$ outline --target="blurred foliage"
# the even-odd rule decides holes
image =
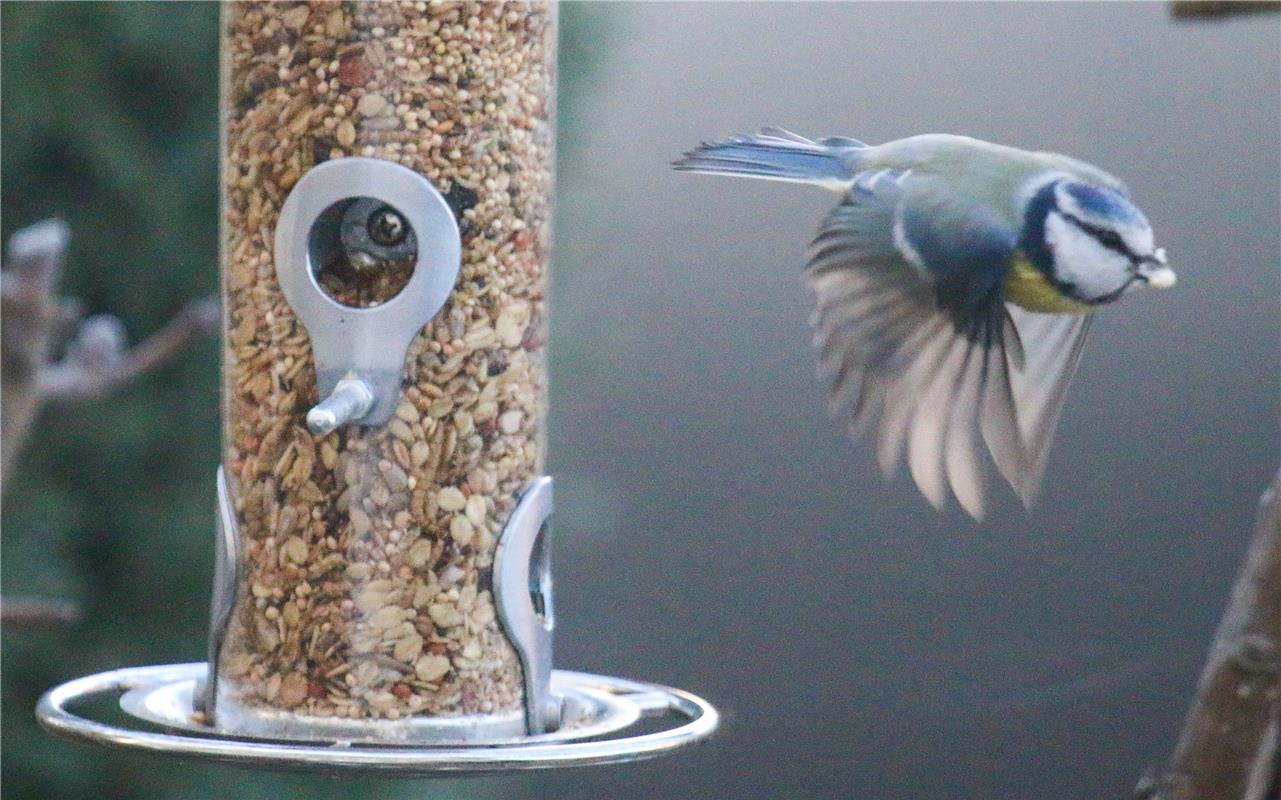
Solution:
[[[47,410],[4,497],[0,575],[5,593],[69,597],[82,605],[85,621],[74,629],[8,634],[3,638],[3,781],[6,798],[320,797],[473,796],[491,784],[407,783],[400,781],[346,783],[184,764],[65,743],[40,731],[31,712],[40,693],[58,681],[118,666],[203,659],[212,567],[213,477],[218,451],[217,344],[211,338],[169,367],[99,402]],[[0,11],[3,87],[0,98],[3,235],[51,215],[68,220],[74,235],[61,293],[80,299],[90,312],[111,311],[126,323],[132,341],[160,327],[187,299],[216,291],[218,224],[218,5],[213,3],[5,3]],[[562,8],[562,117],[572,130],[572,107],[597,52],[600,9],[570,3]],[[562,144],[561,159],[575,149],[572,135]]]

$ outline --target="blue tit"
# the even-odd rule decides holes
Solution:
[[[904,453],[914,482],[934,507],[942,508],[950,492],[973,518],[982,519],[987,502],[989,459],[1029,507],[1036,496],[1067,387],[1077,367],[1094,309],[1138,286],[1171,287],[1176,281],[1149,223],[1118,179],[1087,163],[1057,154],[1026,151],[955,135],[921,135],[872,146],[842,136],[813,141],[780,129],[767,127],[761,133],[702,144],[673,165],[678,170],[813,184],[835,191],[841,200],[822,224],[810,251],[806,276],[814,297],[815,343],[820,352],[820,372],[831,381],[830,406],[855,435],[874,429],[878,461],[888,478],[896,472]]]

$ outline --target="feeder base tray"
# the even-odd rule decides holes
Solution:
[[[628,762],[657,756],[705,739],[716,729],[719,719],[717,711],[702,698],[666,686],[556,669],[552,675],[552,690],[565,699],[562,726],[552,733],[490,741],[449,744],[370,744],[340,739],[306,741],[229,736],[199,721],[192,704],[198,683],[208,674],[202,662],[112,670],[76,679],[49,690],[38,702],[37,717],[48,730],[61,736],[90,743],[192,759],[264,768],[303,770],[345,775],[426,776],[452,777],[517,770]],[[117,698],[127,718],[122,725],[99,721],[69,709],[106,698]]]

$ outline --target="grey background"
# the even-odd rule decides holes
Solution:
[[[3,633],[5,798],[555,798],[1119,798],[1170,748],[1247,540],[1257,495],[1278,465],[1279,16],[1176,23],[1165,4],[564,4],[550,468],[556,479],[557,665],[670,683],[708,696],[725,714],[722,733],[699,750],[644,764],[464,781],[342,780],[196,765],[58,741],[37,729],[30,709],[46,687],[99,669],[204,658],[211,566],[212,480],[217,457],[217,345],[203,341],[166,369],[95,403],[50,408],[4,497],[3,591],[69,597],[86,615],[75,628]],[[803,187],[674,174],[666,165],[695,142],[769,124],[877,141],[935,130],[1076,154],[1124,176],[1154,224],[1181,277],[1173,292],[1137,294],[1101,314],[1062,422],[1042,503],[1029,515],[1006,493],[984,525],[930,509],[908,480],[882,481],[867,448],[848,442],[826,416],[813,369],[801,268],[805,246],[834,198]],[[133,339],[157,328],[187,299],[215,289],[217,228],[216,4],[3,3],[3,232],[58,213],[75,232],[63,290],[95,311],[120,313]]]
[[[712,744],[675,760],[535,778],[528,794],[567,797],[1121,797],[1171,746],[1278,452],[1278,30],[1275,16],[1218,23],[1173,22],[1165,5],[646,4],[608,7],[612,37],[564,148],[553,337],[552,470],[558,481],[558,665],[663,681],[704,693],[725,711],[724,731]],[[807,298],[799,276],[805,247],[833,198],[809,187],[675,174],[665,164],[698,141],[773,123],[810,135],[845,134],[875,142],[923,132],[950,132],[1072,154],[1121,174],[1152,221],[1181,278],[1177,290],[1136,294],[1100,314],[1058,433],[1042,502],[1030,515],[1007,493],[985,525],[931,510],[907,479],[883,482],[868,449],[847,442],[825,413],[809,347]],[[513,794],[524,781],[494,787]]]

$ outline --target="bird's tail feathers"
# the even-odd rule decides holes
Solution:
[[[820,185],[841,192],[848,190],[858,169],[859,151],[867,146],[853,139],[837,137],[813,141],[779,128],[765,128],[757,135],[741,135],[718,141],[703,143],[672,165],[679,171],[723,174]]]

